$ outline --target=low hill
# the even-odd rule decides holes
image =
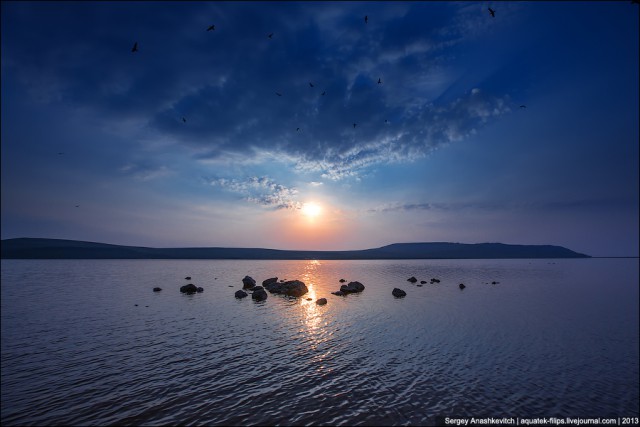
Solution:
[[[173,248],[157,248],[115,245],[100,243],[57,239],[18,238],[0,240],[0,258],[7,259],[260,259],[273,260],[326,259],[342,260],[365,259],[488,259],[511,258],[585,258],[590,257],[560,246],[546,245],[518,245],[495,243],[466,244],[441,242],[421,243],[398,243],[372,249],[345,251],[312,251],[280,250],[260,248],[227,248],[219,247]]]

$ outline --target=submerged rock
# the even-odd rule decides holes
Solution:
[[[266,300],[268,296],[267,292],[263,289],[260,289],[252,293],[252,299],[258,301],[262,301]]]
[[[419,282],[422,284],[426,284],[427,282],[423,280]]]
[[[340,279],[339,281],[340,283],[344,283],[347,281],[344,279]]]
[[[417,279],[413,276],[408,279],[406,280],[412,283],[413,283],[417,282]]]
[[[344,292],[340,291],[335,291],[337,292],[332,292],[331,294],[339,296],[343,296],[346,295]]]
[[[197,287],[193,284],[188,284],[180,287],[180,292],[190,294],[195,293],[198,291],[198,287]]]
[[[191,280],[191,278],[192,277],[189,276],[185,277],[185,280]]]
[[[253,278],[249,276],[245,276],[242,280],[243,284],[243,289],[250,289],[256,286],[256,282]]]
[[[205,290],[201,287],[197,287],[197,292],[199,293],[201,293]]]
[[[392,294],[393,296],[398,298],[406,296],[406,292],[398,288],[394,288],[392,291]]]
[[[242,290],[239,290],[235,292],[235,297],[239,299],[243,298],[248,296],[248,294]]]
[[[159,287],[154,287],[153,290],[153,292],[159,292],[163,290]]]
[[[316,301],[317,306],[318,305],[323,305],[327,304],[327,299],[325,298],[321,298]]]
[[[461,284],[460,282],[459,287],[461,290],[465,288],[466,287],[462,282]]]

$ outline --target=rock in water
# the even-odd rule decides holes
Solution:
[[[190,294],[195,293],[199,290],[198,289],[194,284],[188,284],[180,287],[180,292]]]
[[[239,299],[243,298],[248,296],[249,295],[245,292],[241,290],[239,290],[235,292],[235,297]]]
[[[201,287],[197,287],[197,292],[199,293],[201,293],[205,290]]]
[[[406,296],[406,292],[398,288],[394,288],[392,291],[392,294],[393,296],[398,298]]]
[[[418,282],[417,281],[417,279],[416,278],[412,276],[413,277],[411,277],[408,279],[406,280],[412,283]]]
[[[327,299],[325,298],[321,298],[316,301],[317,306],[318,305],[323,305],[327,304]]]
[[[262,282],[262,286],[266,286],[270,284],[278,282],[278,278],[276,277],[271,278],[267,279]]]
[[[464,284],[460,283],[459,286],[459,287],[461,290],[465,288],[466,286]]]
[[[243,284],[243,289],[250,289],[256,286],[256,282],[253,278],[249,276],[245,276],[242,280]]]
[[[308,289],[304,283],[298,280],[294,280],[292,281],[287,281],[283,283],[274,282],[264,285],[265,289],[272,293],[277,294],[281,294],[295,297],[299,297],[307,293]]]
[[[262,289],[255,291],[252,295],[252,299],[258,301],[262,301],[266,300],[268,296],[267,292],[263,289]]]
[[[159,287],[154,287],[153,290],[155,292],[159,292],[163,290]]]

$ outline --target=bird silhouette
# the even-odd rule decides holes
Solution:
[[[138,50],[138,44],[139,43],[135,42],[131,50],[131,52],[137,52]]]
[[[488,8],[488,10],[492,17],[495,17],[495,10],[494,10],[490,8]]]
[[[353,123],[353,128],[354,128],[358,125],[356,123]]]
[[[314,87],[314,86],[310,81],[309,83],[310,87]]]
[[[324,96],[326,93],[326,91],[323,91],[321,95]]]
[[[274,93],[278,96],[282,96],[282,94],[278,92],[276,92]]]
[[[296,131],[300,131],[300,130],[299,126],[296,130]]]
[[[521,109],[527,108],[526,105],[520,105],[519,108],[523,108]]]
[[[215,25],[212,25],[208,27],[207,31],[210,31],[215,30]]]
[[[389,123],[388,119],[385,119],[385,123]]]
[[[381,78],[379,78],[377,83],[379,84],[383,83],[381,81]]]
[[[59,152],[56,154],[61,155],[65,154],[63,153],[65,152]]]
[[[185,124],[186,122],[186,118],[183,117],[182,120]]]
[[[368,16],[365,16],[364,19],[366,25],[368,22]]]
[[[270,39],[272,39],[272,37],[274,34],[275,33],[271,33],[266,36]]]
[[[76,208],[80,207],[78,206],[80,205],[75,205]]]

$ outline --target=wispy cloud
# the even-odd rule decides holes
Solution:
[[[238,194],[242,195],[245,200],[273,209],[301,209],[302,203],[295,199],[299,191],[294,188],[290,188],[275,182],[271,179],[267,177],[254,177],[256,176],[242,180],[222,178],[217,178],[209,180],[210,185],[219,187]]]

